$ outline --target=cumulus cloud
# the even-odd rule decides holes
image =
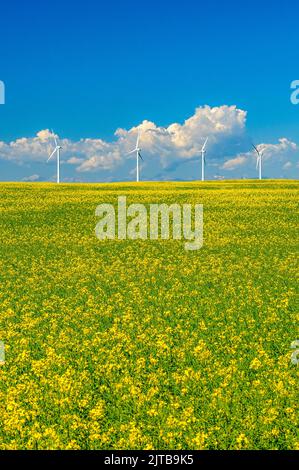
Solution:
[[[259,150],[262,150],[264,159],[269,159],[274,158],[284,160],[286,156],[291,156],[297,153],[299,148],[297,144],[291,141],[286,138],[280,138],[278,144],[259,144]]]
[[[38,139],[42,142],[49,142],[47,141],[57,135],[55,135],[47,129],[46,130],[42,130],[37,133],[37,139]]]
[[[131,129],[120,128],[116,130],[114,140],[110,142],[100,139],[83,138],[79,140],[73,140],[66,138],[59,139],[59,143],[63,148],[61,154],[62,163],[68,172],[75,171],[78,175],[83,173],[90,174],[100,171],[109,172],[120,179],[124,179],[124,173],[128,177],[134,173],[135,163],[135,156],[127,154],[135,148],[138,132],[140,132],[140,145],[144,156],[143,170],[152,178],[163,179],[165,174],[176,171],[179,167],[180,178],[184,178],[183,168],[199,161],[201,145],[208,136],[207,159],[208,165],[220,168],[226,171],[238,169],[247,165],[252,166],[256,156],[254,151],[249,148],[246,127],[247,112],[234,106],[223,105],[216,107],[205,106],[197,108],[192,116],[181,123],[174,122],[167,127],[160,126],[153,122],[146,120]],[[0,159],[10,161],[19,165],[45,163],[48,156],[54,147],[54,136],[49,129],[39,131],[34,137],[23,137],[7,143],[0,141]],[[298,152],[298,145],[285,138],[281,138],[276,144],[264,143],[258,144],[258,148],[264,152],[264,161],[272,159],[279,163],[281,169],[288,161],[292,162]],[[67,174],[71,179],[74,175]]]
[[[120,155],[118,151],[112,152],[111,149],[114,145],[99,139],[81,139],[77,141],[73,141],[65,138],[58,141],[62,148],[61,156],[62,162],[78,165],[84,172],[84,164],[89,161],[92,170],[92,162],[98,161],[98,166],[105,169],[112,169]],[[39,131],[34,137],[24,137],[8,143],[0,142],[0,158],[20,164],[24,164],[30,162],[35,162],[44,163],[55,146],[54,137],[58,138],[60,137],[47,129]]]
[[[226,161],[221,167],[223,169],[229,170],[233,170],[238,167],[244,165],[247,161],[247,160],[246,156],[242,155],[240,155],[236,157]]]
[[[236,106],[225,106],[214,107],[206,106],[197,108],[193,116],[186,120],[183,124],[175,123],[170,124],[167,128],[158,126],[154,123],[146,120],[138,126],[127,131],[123,129],[118,129],[115,135],[119,138],[118,144],[127,151],[133,148],[138,130],[140,130],[142,139],[142,147],[147,154],[159,158],[163,168],[167,168],[170,165],[177,163],[181,160],[189,160],[198,155],[205,139],[208,135],[210,148],[216,144],[225,143],[232,138],[240,137],[244,131],[246,122],[246,112],[237,108]]]
[[[34,175],[28,176],[23,178],[22,181],[27,182],[35,182],[40,180],[40,175],[36,174],[32,174]]]
[[[117,129],[115,133],[116,140],[112,142],[107,142],[101,139],[82,139],[75,141],[68,139],[61,139],[59,144],[63,147],[62,159],[68,163],[77,166],[77,171],[92,171],[96,169],[110,169],[122,163],[128,152],[134,148],[138,129],[141,134],[141,142],[144,152],[161,160],[164,167],[171,162],[178,159],[189,159],[198,154],[205,137],[209,135],[209,146],[243,132],[246,120],[246,112],[233,106],[225,106],[213,107],[206,106],[197,108],[194,114],[182,124],[173,123],[166,128],[158,126],[152,122],[145,120],[139,125],[128,130],[124,129]],[[29,161],[44,161],[54,145],[53,134],[47,129],[38,132],[35,137],[29,138],[24,137],[8,143],[0,142],[0,158],[22,163]]]
[[[276,164],[280,164],[281,168],[286,169],[292,167],[292,160],[298,159],[299,146],[295,143],[286,138],[280,138],[276,144],[272,144],[262,143],[257,145],[257,149],[262,155],[264,163],[271,161]],[[243,154],[238,155],[232,158],[225,161],[221,168],[227,170],[233,170],[241,166],[247,165],[251,165],[256,161],[257,153],[253,148],[252,150]]]

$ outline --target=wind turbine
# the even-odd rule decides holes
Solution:
[[[205,149],[208,139],[208,137],[207,137],[201,149],[201,170],[202,175],[201,180],[204,181],[205,177],[204,172],[204,168],[206,163],[205,156],[206,151]]]
[[[137,137],[136,146],[134,150],[130,151],[127,155],[128,155],[132,154],[136,152],[136,182],[139,182],[139,157],[143,162],[143,159],[141,155],[141,148],[139,147],[140,135],[140,131],[138,128],[138,133]]]
[[[54,138],[55,143],[55,147],[53,151],[50,155],[47,161],[47,162],[53,157],[56,152],[57,155],[57,183],[60,183],[60,151],[62,148],[58,143],[55,135],[52,129],[52,133]]]
[[[262,178],[262,164],[263,150],[258,150],[258,149],[253,143],[252,145],[257,154],[256,169],[260,170],[259,171],[259,180],[263,179]]]

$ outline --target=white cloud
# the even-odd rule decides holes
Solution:
[[[70,158],[65,162],[72,165],[76,165],[80,164],[84,162],[84,158],[72,157]]]
[[[24,137],[8,143],[0,142],[0,158],[6,160],[21,164],[32,162],[36,162],[45,163],[54,146],[54,135],[47,129],[38,132],[35,137],[28,138]],[[99,167],[107,169],[112,168],[119,154],[112,155],[111,150],[112,144],[99,139],[81,139],[78,141],[73,141],[69,139],[60,139],[59,143],[62,147],[61,158],[68,163],[73,164],[78,164],[82,167],[88,161],[93,161],[99,158]]]
[[[299,148],[297,144],[291,141],[286,138],[280,138],[277,144],[259,144],[258,149],[263,151],[263,157],[265,160],[274,158],[277,160],[284,161],[287,156],[293,155],[298,152]]]
[[[135,145],[138,128],[141,133],[141,144],[144,152],[161,160],[164,167],[178,159],[189,159],[198,153],[205,137],[209,136],[209,142],[210,146],[233,135],[239,134],[244,130],[246,119],[246,112],[233,106],[223,106],[213,108],[206,106],[197,108],[193,116],[188,119],[182,124],[174,123],[166,128],[158,126],[154,123],[146,120],[139,125],[128,130],[119,129],[115,132],[116,142],[107,142],[101,139],[81,139],[77,141],[66,139],[59,140],[63,148],[61,158],[70,164],[77,165],[77,171],[90,171],[98,169],[112,169],[126,159],[126,155]],[[35,137],[29,138],[24,137],[8,143],[0,142],[0,158],[21,163],[32,161],[45,162],[54,144],[53,134],[46,128],[38,132]]]
[[[34,175],[28,176],[23,178],[22,181],[31,182],[39,181],[40,179],[40,175],[36,174],[32,174]]]
[[[37,138],[42,142],[47,142],[47,141],[55,136],[57,137],[56,135],[51,133],[47,128],[46,130],[42,130],[37,133]]]
[[[141,139],[142,147],[146,153],[159,158],[164,168],[178,160],[187,160],[198,155],[206,137],[209,136],[209,147],[222,142],[232,137],[241,136],[245,128],[246,120],[246,112],[235,107],[227,105],[212,108],[207,106],[197,108],[193,116],[186,120],[183,124],[173,123],[166,128],[157,126],[154,122],[144,121],[140,125],[129,130],[119,129],[115,132],[119,139],[118,144],[127,151],[133,148],[139,127],[141,133]]]
[[[247,157],[243,155],[240,155],[227,161],[221,166],[221,169],[232,170],[240,166],[243,166],[247,161]]]
[[[291,167],[292,163],[289,159],[298,159],[299,146],[295,143],[291,141],[286,138],[280,138],[276,144],[270,144],[262,143],[257,145],[257,149],[262,152],[263,158],[263,163],[271,162],[275,164],[279,164],[281,169],[286,169]],[[224,162],[221,168],[227,170],[233,170],[241,166],[248,165],[253,165],[256,161],[256,157],[257,155],[254,149],[250,151],[243,154],[238,155]]]
[[[120,128],[115,131],[115,140],[110,142],[99,139],[86,138],[75,141],[67,138],[59,139],[59,143],[63,148],[61,154],[62,163],[67,163],[64,167],[68,178],[75,176],[68,174],[76,170],[77,174],[104,171],[112,173],[121,179],[133,174],[135,166],[135,155],[126,155],[136,146],[136,138],[139,130],[141,134],[140,145],[144,156],[143,172],[153,177],[157,175],[161,180],[165,173],[176,170],[180,165],[179,176],[183,179],[182,164],[199,160],[200,150],[204,140],[208,135],[207,158],[208,165],[228,170],[237,170],[246,166],[254,168],[256,156],[254,151],[249,149],[248,138],[246,131],[246,111],[239,109],[235,106],[224,105],[216,107],[205,106],[197,108],[192,116],[181,124],[175,122],[166,127],[159,126],[153,122],[146,120],[128,130]],[[40,131],[33,137],[23,137],[7,143],[0,141],[0,159],[7,160],[21,165],[28,164],[46,163],[47,158],[54,146],[54,135],[46,128]],[[286,138],[281,138],[276,144],[258,144],[258,148],[264,150],[264,161],[273,160],[281,167],[298,156],[298,145]],[[226,155],[230,155],[230,159],[224,160]]]

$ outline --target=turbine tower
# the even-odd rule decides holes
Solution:
[[[139,147],[140,135],[140,131],[138,128],[138,132],[136,144],[136,148],[127,154],[128,155],[132,154],[136,152],[136,182],[139,182],[140,176],[139,164],[139,160],[140,158],[143,162],[143,159],[141,155],[141,148]]]
[[[60,182],[60,151],[62,148],[58,143],[56,139],[56,137],[52,129],[52,135],[53,133],[55,143],[55,147],[53,151],[50,155],[47,161],[48,162],[54,155],[56,152],[57,160],[57,184],[61,183]]]
[[[259,150],[253,143],[252,145],[257,154],[256,169],[260,170],[259,171],[259,180],[263,179],[262,178],[262,164],[263,150]]]
[[[204,169],[206,163],[205,156],[206,151],[205,149],[208,139],[208,137],[207,137],[201,149],[201,179],[203,182],[205,178]]]

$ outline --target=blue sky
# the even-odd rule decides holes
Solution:
[[[235,2],[167,1],[159,2],[121,1],[101,2],[93,0],[77,3],[64,0],[44,3],[30,0],[23,3],[12,1],[1,5],[0,33],[0,78],[6,85],[6,104],[0,106],[0,168],[3,180],[20,180],[24,179],[51,180],[55,173],[55,165],[44,164],[52,139],[44,133],[40,143],[35,136],[40,131],[53,128],[65,144],[62,171],[66,180],[99,181],[134,179],[134,162],[122,154],[134,144],[137,127],[145,120],[167,129],[176,122],[183,126],[185,119],[197,116],[196,127],[190,136],[188,125],[172,138],[153,141],[144,136],[144,179],[194,179],[200,141],[210,131],[210,145],[207,149],[207,177],[212,178],[255,177],[254,156],[250,154],[250,138],[257,144],[266,145],[265,177],[298,177],[299,107],[290,103],[290,83],[299,77],[298,65],[299,45],[298,29],[299,19],[299,5],[287,0],[279,5],[268,1]],[[237,111],[225,121],[225,130],[219,134],[215,120],[207,127],[203,122],[211,116],[220,116],[234,105]],[[247,112],[240,126],[235,126],[239,110]],[[113,135],[118,128],[125,130],[121,138]],[[17,144],[17,155],[13,155],[16,139],[24,139]],[[194,111],[209,105],[209,111]],[[226,164],[234,159],[237,165]],[[93,139],[91,149],[88,139]],[[186,139],[186,149],[181,148]]]

